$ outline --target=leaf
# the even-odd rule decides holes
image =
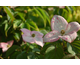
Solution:
[[[75,56],[75,59],[79,59],[79,57],[77,56]]]
[[[72,54],[73,55],[75,55],[76,54],[74,50],[74,49],[70,43],[67,43],[67,46],[68,52]]]
[[[25,23],[22,22],[19,27],[22,29],[22,28],[26,28],[30,30],[30,25],[29,24],[25,22]]]
[[[80,53],[78,54],[76,54],[75,59],[80,59]]]
[[[65,59],[70,59],[76,55],[69,54],[67,55],[66,55],[62,58]]]
[[[49,14],[44,10],[40,8],[37,9],[43,14],[44,18],[48,20],[50,26],[50,21]]]
[[[22,23],[21,20],[17,20],[13,21],[13,27],[14,29],[18,28],[21,23]]]
[[[10,59],[15,59],[17,56],[18,55],[22,52],[19,51],[17,51],[13,53],[10,57]]]
[[[50,46],[46,51],[46,53],[48,53],[56,48],[54,46]]]
[[[20,12],[16,12],[16,14],[18,14],[21,18],[24,22],[25,21],[24,14]]]
[[[44,29],[39,31],[44,34],[45,36],[48,32]]]
[[[16,41],[19,41],[20,39],[21,34],[17,32],[15,34],[14,32],[14,37]]]
[[[44,27],[46,27],[46,21],[44,17],[42,15],[35,7],[34,9],[38,15],[42,18],[44,23]]]
[[[17,55],[16,59],[27,59],[27,56],[26,51],[22,51],[19,55]]]
[[[6,57],[10,56],[18,47],[19,49],[19,46],[15,45],[14,45],[8,49],[6,53]]]
[[[9,8],[10,7],[3,6],[6,12],[9,16],[11,18],[11,22],[12,21],[15,19],[13,15],[13,14]]]
[[[75,50],[73,50],[77,53],[76,54],[80,53],[80,40],[75,40],[75,41],[71,43],[71,44]]]
[[[45,53],[45,58],[48,59],[60,59],[64,56],[62,46],[60,45],[56,46],[58,47],[52,46],[48,47]],[[58,44],[58,43],[57,42],[57,44]]]
[[[69,13],[71,13],[71,10],[69,6],[66,6],[66,8],[67,8]]]
[[[35,47],[32,51],[32,52],[36,52],[36,53],[40,54],[40,49],[36,48]]]
[[[36,55],[32,52],[29,52],[27,56],[28,59],[36,59],[35,56]]]
[[[8,20],[4,20],[4,21],[0,23],[0,27],[8,22]]]
[[[39,31],[38,27],[35,22],[29,20],[28,19],[26,23],[28,23],[29,24],[31,28],[36,29],[34,30]]]
[[[5,26],[5,31],[7,32],[9,27],[8,23],[6,23]]]
[[[5,24],[5,29],[4,27],[6,38],[7,36],[8,30],[11,28],[12,24],[8,24],[8,20]]]

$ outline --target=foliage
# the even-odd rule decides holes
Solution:
[[[48,42],[45,43],[43,47],[43,48],[35,44],[36,43],[32,44],[28,43],[23,41],[22,38],[22,31],[21,33],[20,29],[24,28],[28,29],[32,31],[38,31],[44,34],[44,35],[49,32],[51,31],[51,20],[54,15],[60,15],[64,17],[68,22],[77,21],[79,24],[80,22],[80,7],[76,6],[65,6],[65,8],[60,8],[56,6],[17,6],[13,8],[10,6],[1,6],[0,9],[0,42],[6,42],[10,40],[14,40],[13,46],[9,48],[6,52],[3,53],[0,47],[0,58],[6,59],[10,58],[8,59],[79,59],[80,57],[80,31],[77,32],[78,36],[74,42],[72,43],[71,44],[66,42],[62,40],[61,39],[55,42],[50,43]]]

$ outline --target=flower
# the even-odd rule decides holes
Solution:
[[[10,6],[10,8],[14,8],[19,6]]]
[[[27,29],[24,28],[20,30],[24,33],[23,34],[22,37],[25,42],[34,43],[35,43],[43,47],[44,43],[43,42],[43,37],[42,39],[43,35],[43,34],[37,31],[31,31]]]
[[[57,6],[60,8],[65,8],[65,6]]]
[[[77,36],[77,32],[80,28],[80,27],[79,23],[75,22],[72,22],[68,24],[68,23],[62,16],[56,15],[52,18],[51,25],[51,27],[52,31],[48,33],[44,36],[44,42],[53,42],[59,40],[60,38],[70,43],[74,41],[75,40]]]
[[[1,42],[0,44],[0,48],[2,48],[2,51],[5,52],[12,46],[14,41],[12,39],[11,41],[5,42]]]

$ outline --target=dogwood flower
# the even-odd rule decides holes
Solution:
[[[23,34],[22,37],[25,42],[34,43],[35,43],[43,47],[44,43],[43,42],[43,37],[42,39],[43,35],[43,34],[37,31],[31,31],[27,29],[24,28],[20,30],[24,33]]]
[[[5,42],[1,42],[0,44],[0,48],[2,48],[2,51],[5,52],[12,46],[14,41],[12,39],[11,41]]]
[[[65,8],[65,6],[57,6],[60,8]]]
[[[74,41],[75,40],[77,36],[77,32],[80,28],[80,27],[79,23],[75,22],[72,22],[68,24],[68,23],[62,16],[56,15],[52,18],[51,25],[51,27],[52,31],[48,33],[44,36],[44,42],[53,42],[59,40],[60,38],[70,43]]]

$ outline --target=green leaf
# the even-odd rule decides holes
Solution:
[[[65,59],[70,59],[76,55],[69,54],[67,55],[66,55],[62,58]]]
[[[13,27],[14,29],[18,28],[21,23],[21,20],[16,20],[14,21],[13,22]]]
[[[37,9],[43,14],[43,15],[46,20],[47,18],[47,20],[49,23],[50,26],[50,21],[49,14],[44,10],[40,8]]]
[[[48,47],[45,53],[45,58],[48,59],[60,59],[64,56],[62,46],[60,45],[56,46],[58,47],[52,46]],[[58,44],[58,43],[57,42],[57,44]]]
[[[20,12],[16,12],[16,14],[18,14],[21,18],[24,22],[25,21],[24,14]]]
[[[71,12],[71,10],[69,6],[66,6],[67,9],[70,14]]]
[[[34,8],[34,9],[38,15],[42,18],[44,23],[44,27],[46,27],[46,20],[45,19],[42,15],[38,10],[39,9]]]
[[[6,53],[6,57],[10,56],[13,52],[15,52],[16,49],[20,47],[16,45],[12,45],[14,46],[10,47]]]
[[[79,57],[77,56],[75,56],[75,59],[79,59]]]
[[[8,23],[6,23],[5,26],[5,31],[7,32],[9,27]]]
[[[74,50],[74,49],[70,43],[67,43],[67,46],[68,52],[72,54],[73,55],[75,55],[76,54]]]
[[[8,20],[5,24],[5,29],[4,27],[6,38],[7,36],[8,30],[10,29],[12,25],[8,23]]]
[[[70,44],[73,46],[74,50],[76,53],[76,54],[80,53],[80,40],[76,40]]]
[[[80,59],[80,53],[78,54],[76,54],[75,59]]]
[[[7,23],[9,21],[7,20],[2,21],[4,22],[0,22],[0,26],[1,26]]]
[[[13,15],[13,14],[9,8],[10,7],[3,6],[6,12],[9,16],[11,18],[11,22],[12,21],[15,19]]]
[[[30,30],[30,25],[29,24],[25,22],[25,23],[22,22],[19,27],[22,29],[22,28],[26,28]]]
[[[39,31],[38,27],[35,22],[29,20],[28,19],[26,23],[29,23],[30,27],[36,30],[37,31]]]
[[[44,29],[39,31],[44,34],[45,36],[48,32]]]
[[[35,56],[36,55],[32,52],[29,52],[27,56],[28,59],[36,59]]]
[[[27,59],[27,56],[26,51],[22,51],[19,55],[17,55],[16,59]]]
[[[17,56],[18,55],[22,52],[19,51],[14,52],[12,55],[11,53],[10,59],[15,59]]]
[[[20,39],[21,34],[19,33],[14,33],[14,37],[16,41],[19,41]]]
[[[46,54],[54,50],[55,48],[55,46],[51,46],[46,50]]]
[[[40,54],[40,49],[36,48],[35,47],[32,51],[32,52],[36,52],[36,53]]]

